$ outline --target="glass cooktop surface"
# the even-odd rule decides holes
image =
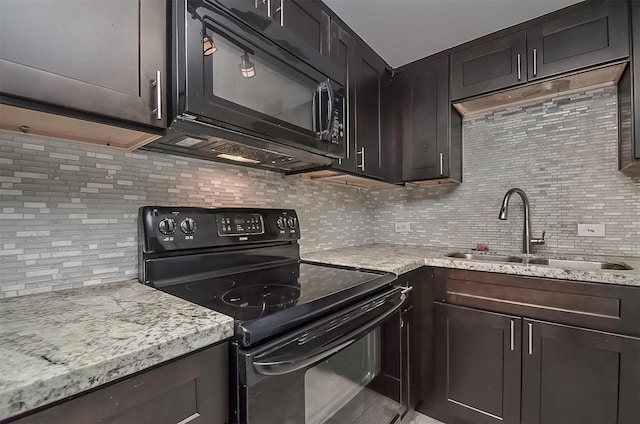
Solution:
[[[243,337],[243,333],[260,328],[264,336],[274,335],[286,327],[309,320],[316,315],[329,313],[341,304],[360,298],[389,284],[396,277],[390,278],[388,274],[360,271],[321,265],[295,262],[212,278],[161,287],[161,290],[232,317],[236,320],[236,336]]]

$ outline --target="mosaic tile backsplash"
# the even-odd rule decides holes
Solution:
[[[617,171],[617,136],[616,93],[613,87],[553,99],[525,107],[514,107],[464,121],[464,184],[453,186],[413,187],[371,192],[286,177],[276,173],[148,152],[128,153],[116,150],[0,131],[0,298],[135,278],[137,273],[136,213],[139,205],[247,206],[296,208],[303,231],[302,250],[318,250],[367,243],[372,241],[447,247],[471,247],[486,242],[492,250],[515,252],[521,250],[522,224],[522,205],[518,196],[512,198],[507,222],[496,219],[502,199],[509,187],[520,187],[528,193],[531,202],[533,236],[538,237],[546,229],[547,246],[535,248],[541,252],[605,254],[621,256],[640,256],[640,180],[630,178]],[[577,223],[605,223],[606,237],[577,237]],[[395,233],[394,222],[411,222],[411,233]]]
[[[127,153],[123,151],[55,140],[20,135],[8,132],[0,132],[0,298],[123,280],[137,277],[137,210],[140,205],[185,205],[210,207],[231,206],[296,208],[303,234],[301,249],[317,250],[372,242],[372,230],[367,226],[373,217],[366,205],[366,192],[307,181],[271,172],[148,152]]]
[[[475,247],[477,243],[487,243],[492,251],[520,252],[522,247],[523,205],[517,194],[511,198],[507,221],[498,220],[499,209],[505,193],[512,187],[519,187],[527,193],[531,203],[532,236],[537,238],[546,229],[546,246],[534,246],[534,251],[547,253],[606,254],[622,256],[640,256],[640,180],[631,178],[617,171],[617,134],[616,87],[610,87],[555,98],[524,107],[515,107],[467,119],[463,123],[464,156],[463,183],[458,186],[379,191],[372,195],[376,218],[375,235],[377,240],[395,243],[456,247]],[[605,237],[577,237],[577,223],[605,224]],[[410,222],[412,231],[408,233],[395,233],[394,221]]]

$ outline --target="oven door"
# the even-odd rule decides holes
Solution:
[[[388,424],[398,420],[403,412],[400,391],[401,382],[384,374],[390,363],[392,369],[400,363],[401,345],[385,346],[383,340],[398,340],[386,337],[384,332],[399,333],[398,318],[400,308],[405,298],[400,289],[394,289],[338,313],[308,327],[252,351],[238,353],[239,388],[237,410],[237,422],[243,424]]]
[[[185,112],[204,122],[336,158],[345,156],[345,146],[343,137],[331,137],[334,126],[338,128],[344,113],[337,108],[342,107],[343,87],[243,23],[232,15],[205,0],[187,0],[186,5],[186,95]]]

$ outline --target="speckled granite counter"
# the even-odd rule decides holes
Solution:
[[[542,265],[478,261],[448,258],[447,254],[453,252],[472,253],[468,250],[451,248],[421,247],[384,244],[367,245],[306,253],[301,256],[306,260],[338,265],[347,266],[391,272],[401,274],[418,268],[424,265],[448,268],[452,268],[559,279],[613,284],[632,285],[640,286],[640,257],[583,256],[559,255],[528,255],[529,257],[603,261],[618,263],[624,263],[632,267],[632,270],[585,270],[569,268],[559,268]],[[528,256],[509,251],[509,254],[522,257]]]
[[[145,286],[135,281],[131,281],[0,300],[0,420],[79,393],[231,337],[234,330],[232,318]]]

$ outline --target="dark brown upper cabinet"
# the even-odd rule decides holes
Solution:
[[[15,1],[3,2],[0,17],[0,94],[25,101],[51,106],[154,127],[166,127],[166,68],[165,61],[166,39],[166,2],[147,0],[123,0],[116,3],[108,0],[81,2],[70,0],[59,0],[54,2],[27,2]]]
[[[619,169],[630,176],[640,176],[640,2],[631,2],[632,44],[632,59],[622,75],[618,84],[618,112],[619,146],[618,150],[619,156]]]
[[[526,31],[525,30],[492,40],[451,55],[451,96],[453,101],[513,86],[527,82],[527,71]]]
[[[331,39],[331,61],[340,68],[346,93],[346,113],[347,119],[345,131],[347,150],[346,157],[336,162],[331,168],[352,174],[386,180],[389,168],[387,153],[390,141],[390,114],[391,82],[386,63],[367,46],[362,45],[353,35],[345,30],[336,22],[332,22]]]
[[[243,0],[243,2],[264,18],[268,19],[285,29],[297,39],[303,41],[305,45],[314,51],[328,57],[330,53],[330,18],[319,2],[312,0]],[[228,7],[232,8],[239,17],[259,30],[265,30],[264,25],[259,23],[255,23],[245,15],[238,13],[237,4],[233,5],[236,0],[219,0]]]
[[[616,424],[637,423],[640,416],[640,339],[585,329],[525,319],[523,325],[524,336],[522,367],[522,424],[565,423],[596,424],[607,423]]]
[[[345,132],[346,156],[335,163],[332,168],[346,171],[355,172],[356,166],[355,123],[355,95],[356,91],[355,56],[355,40],[352,35],[336,22],[332,20],[331,27],[331,40],[330,55],[331,61],[339,67],[341,71],[341,82],[344,86],[346,94],[345,100],[345,116],[346,116],[344,132]]]
[[[577,71],[587,68],[623,59],[629,56],[629,7],[626,1],[590,1],[541,17],[528,24],[519,25],[519,31],[509,33],[451,54],[451,101],[456,101],[512,87],[537,80]]]
[[[399,135],[402,141],[402,181],[415,181],[441,179],[450,179],[458,182],[462,181],[462,120],[460,115],[451,105],[449,97],[449,57],[445,56],[432,60],[423,62],[398,74],[393,84],[396,84],[398,107],[400,111],[399,126]]]
[[[435,309],[436,388],[439,407],[452,415],[476,424],[519,423],[520,418],[521,360],[521,318],[465,308],[450,305],[436,304]]]
[[[318,2],[310,0],[270,0],[272,11],[272,17],[284,28],[289,31],[316,51],[322,55],[328,57],[330,53],[329,45],[330,41],[330,17],[322,8]]]
[[[389,75],[386,71],[387,67],[386,63],[368,47],[356,41],[355,50],[355,100],[353,106],[355,110],[355,145],[356,173],[381,179],[385,178],[387,169],[385,162],[385,153],[389,142],[388,115],[390,114],[389,101],[391,95]]]
[[[629,57],[629,22],[628,3],[624,1],[600,1],[598,2],[586,2],[579,8],[527,28],[528,76],[530,80],[547,77],[577,70],[591,66]]]

